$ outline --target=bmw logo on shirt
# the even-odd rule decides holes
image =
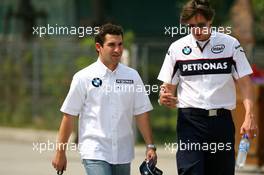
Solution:
[[[183,54],[188,55],[192,52],[192,48],[191,50],[190,46],[185,46],[182,50]]]
[[[92,85],[95,87],[100,87],[102,84],[102,80],[99,78],[94,78],[92,81]]]

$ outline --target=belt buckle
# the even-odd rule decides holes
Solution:
[[[217,116],[217,109],[212,109],[214,110],[209,110],[209,114],[207,115],[212,116]]]

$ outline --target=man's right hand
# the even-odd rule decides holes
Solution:
[[[66,170],[67,162],[66,153],[63,151],[57,151],[55,156],[53,160],[52,159],[52,164],[54,168],[58,171],[64,171]]]
[[[56,152],[55,156],[52,161],[52,164],[55,169],[60,172],[66,170],[67,165],[66,152],[67,144],[70,136],[73,130],[74,126],[74,119],[75,117],[69,114],[65,113],[64,112],[63,118],[61,123],[57,140],[56,144],[57,143],[59,144],[57,148],[56,146]],[[60,174],[59,172],[58,174]],[[57,147],[57,144],[56,145]]]

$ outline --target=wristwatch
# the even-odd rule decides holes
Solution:
[[[157,148],[156,147],[154,144],[149,144],[145,147],[147,147],[147,149],[153,149],[155,152]]]

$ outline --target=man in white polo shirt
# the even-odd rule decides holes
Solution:
[[[146,159],[152,159],[156,161],[155,145],[153,144],[152,133],[149,121],[149,116],[148,111],[152,110],[152,106],[146,92],[145,92],[143,83],[137,71],[124,65],[119,62],[122,55],[123,47],[123,32],[121,27],[111,24],[105,24],[100,28],[99,33],[95,36],[96,47],[99,57],[96,62],[76,73],[73,78],[69,92],[60,110],[64,113],[59,132],[58,143],[67,143],[69,137],[73,129],[73,122],[74,116],[79,116],[79,144],[81,157],[85,168],[88,175],[130,175],[130,164],[134,156],[134,149],[133,120],[135,115],[136,123],[146,143]],[[62,171],[66,169],[66,157],[64,148],[59,148],[52,163],[54,167],[57,171]]]
[[[252,87],[249,75],[253,73],[244,52],[237,39],[228,35],[210,31],[214,15],[214,11],[207,0],[190,0],[183,8],[181,15],[181,23],[188,25],[192,33],[172,43],[167,53],[158,77],[163,83],[160,94],[159,103],[171,108],[178,107],[178,113],[177,130],[178,142],[177,163],[179,175],[234,175],[235,160],[234,153],[234,137],[235,129],[230,111],[236,107],[236,98],[235,81],[239,85],[242,95],[245,108],[245,120],[241,128],[241,134],[247,134],[251,139],[257,130],[253,112],[253,102]],[[177,97],[175,97],[175,92],[177,88]]]

